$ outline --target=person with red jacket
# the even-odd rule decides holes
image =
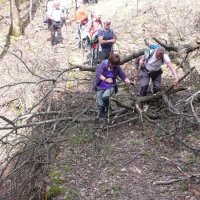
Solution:
[[[95,11],[97,12],[94,12],[94,17],[92,18],[88,21],[86,29],[87,35],[89,39],[89,41],[94,41],[98,40],[98,38],[97,34],[98,30],[100,30],[102,27],[101,13],[99,11]]]

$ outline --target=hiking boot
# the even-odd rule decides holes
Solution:
[[[106,123],[106,119],[104,118],[99,118],[99,129],[103,129],[105,127]]]
[[[56,46],[56,42],[51,42],[51,44],[53,47]]]

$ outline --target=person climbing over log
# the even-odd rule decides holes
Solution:
[[[140,81],[139,79],[140,91],[140,96],[146,96],[148,91],[148,88],[150,80],[151,78],[153,85],[153,94],[155,94],[160,90],[161,86],[161,76],[163,72],[161,68],[162,65],[166,64],[169,69],[171,70],[172,74],[174,77],[173,84],[176,85],[178,84],[178,76],[175,70],[169,57],[165,52],[165,50],[163,47],[159,47],[155,49],[149,51],[149,54],[145,53],[144,55],[140,57],[139,62],[139,66],[138,66]],[[146,107],[145,111],[147,109]]]
[[[101,62],[98,67],[94,84],[94,89],[96,93],[97,102],[99,110],[99,122],[100,128],[103,128],[105,124],[106,120],[108,116],[109,100],[113,93],[117,93],[118,89],[116,79],[118,75],[124,82],[128,84],[132,84],[132,83],[122,70],[120,66],[120,58],[118,54],[111,53],[108,59]]]

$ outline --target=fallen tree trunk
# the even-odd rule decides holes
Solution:
[[[181,45],[175,45],[164,43],[161,39],[154,37],[153,38],[156,42],[162,46],[167,50],[169,51],[173,51],[178,52],[182,54],[185,53],[189,53],[195,50],[200,48],[200,44],[199,40],[196,40],[191,42],[187,44]]]
[[[195,50],[200,48],[200,42],[197,40],[192,42],[188,44],[180,45],[175,45],[164,43],[161,39],[155,38],[153,38],[156,42],[165,48],[166,50],[170,51],[174,51],[178,53],[178,57],[179,58],[174,60],[178,61],[176,62],[183,65],[184,63],[185,67],[183,67],[188,69],[190,66],[189,67],[189,62],[186,55],[184,54],[187,54]],[[126,56],[121,59],[120,65],[122,65],[128,62],[133,60],[133,59],[137,58],[143,54],[145,49],[140,49],[142,50],[134,51],[129,55]],[[89,71],[93,72],[95,71],[95,67],[83,66],[76,65],[77,69],[78,68],[82,71]],[[176,59],[177,55],[174,56]],[[74,66],[75,68],[75,65],[73,65]]]

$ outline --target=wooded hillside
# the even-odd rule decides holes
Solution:
[[[139,97],[139,86],[137,80],[134,85],[128,86],[119,80],[119,92],[111,97],[111,107],[107,124],[103,130],[98,130],[96,98],[92,86],[95,75],[96,66],[91,66],[86,62],[90,54],[77,48],[76,39],[76,24],[72,23],[62,27],[64,47],[52,46],[49,40],[50,33],[43,21],[45,9],[45,2],[41,0],[0,0],[0,90],[1,94],[0,105],[0,200],[52,199],[81,200],[129,200],[133,199],[142,200],[165,200],[169,199],[180,200],[198,200],[200,196],[200,174],[199,170],[200,158],[200,75],[200,34],[200,2],[196,0],[185,1],[173,0],[139,0],[135,1],[121,0],[99,0],[97,4],[85,5],[90,10],[100,10],[103,18],[110,17],[112,22],[111,27],[117,35],[117,41],[114,48],[121,58],[121,66],[130,79],[135,76],[135,59],[142,55],[145,49],[144,38],[163,46],[170,57],[179,77],[179,85],[173,86],[173,78],[168,68],[163,64],[162,90],[156,94],[152,95],[150,90],[146,97]],[[70,1],[70,19],[74,14],[74,3]],[[149,111],[143,112],[142,103],[149,103]]]

